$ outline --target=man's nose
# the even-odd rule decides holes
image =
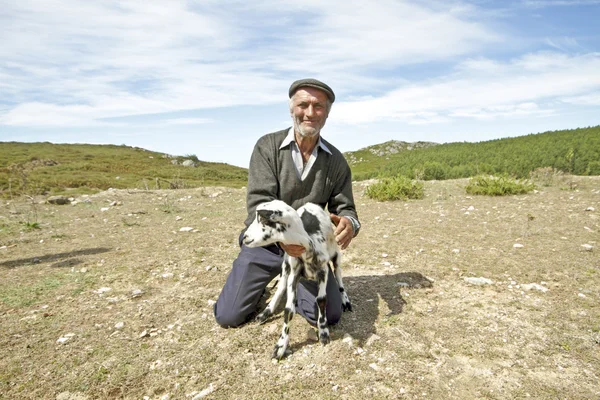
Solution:
[[[305,113],[305,115],[310,117],[314,115],[314,111],[315,111],[313,106],[311,105],[310,105],[306,108]]]

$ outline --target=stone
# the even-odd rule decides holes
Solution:
[[[481,277],[467,277],[463,279],[466,281],[464,282],[475,285],[480,285],[478,286],[489,284],[493,284],[493,281],[489,279]]]
[[[70,199],[64,196],[52,196],[47,199],[47,201],[48,203],[58,205],[65,205],[70,203]]]
[[[533,283],[529,284],[522,284],[521,287],[525,290],[529,291],[530,290],[535,290],[543,292],[547,292],[549,289],[543,286],[536,283]]]

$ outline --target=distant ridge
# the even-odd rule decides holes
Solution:
[[[420,149],[427,148],[438,145],[438,143],[421,141],[415,142],[410,142],[391,140],[386,142],[366,147],[355,151],[351,151],[344,153],[347,160],[351,165],[362,161],[356,156],[360,152],[367,151],[376,156],[381,157],[399,153],[403,151],[410,151],[416,149]]]
[[[176,156],[123,145],[55,144],[47,142],[37,143],[1,142],[0,161],[0,197],[9,197],[13,195],[28,194],[90,193],[110,188],[133,189],[194,188],[204,186],[218,186],[241,187],[247,184],[247,169],[226,164],[201,161],[193,154]]]

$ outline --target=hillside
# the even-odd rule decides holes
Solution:
[[[401,175],[428,180],[433,179],[453,179],[473,176],[480,173],[493,174],[507,174],[521,178],[529,177],[529,172],[537,168],[548,167],[577,175],[600,175],[600,126],[569,130],[553,131],[512,138],[507,138],[475,143],[460,142],[456,143],[440,144],[425,142],[410,143],[393,141],[365,148],[358,151],[344,153],[351,167],[355,181],[376,177]]]
[[[135,147],[111,145],[33,143],[5,142],[0,144],[0,196],[8,196],[21,193],[35,194],[40,193],[61,193],[76,188],[78,193],[94,192],[111,188],[193,188],[206,185],[216,185],[234,187],[244,186],[247,181],[247,173],[245,169],[221,163],[201,162],[194,155],[182,156],[172,156]]]

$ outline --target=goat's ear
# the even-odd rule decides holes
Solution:
[[[274,213],[273,210],[268,210],[264,209],[266,210],[257,210],[257,215],[263,219],[270,220],[274,219],[272,218]]]

